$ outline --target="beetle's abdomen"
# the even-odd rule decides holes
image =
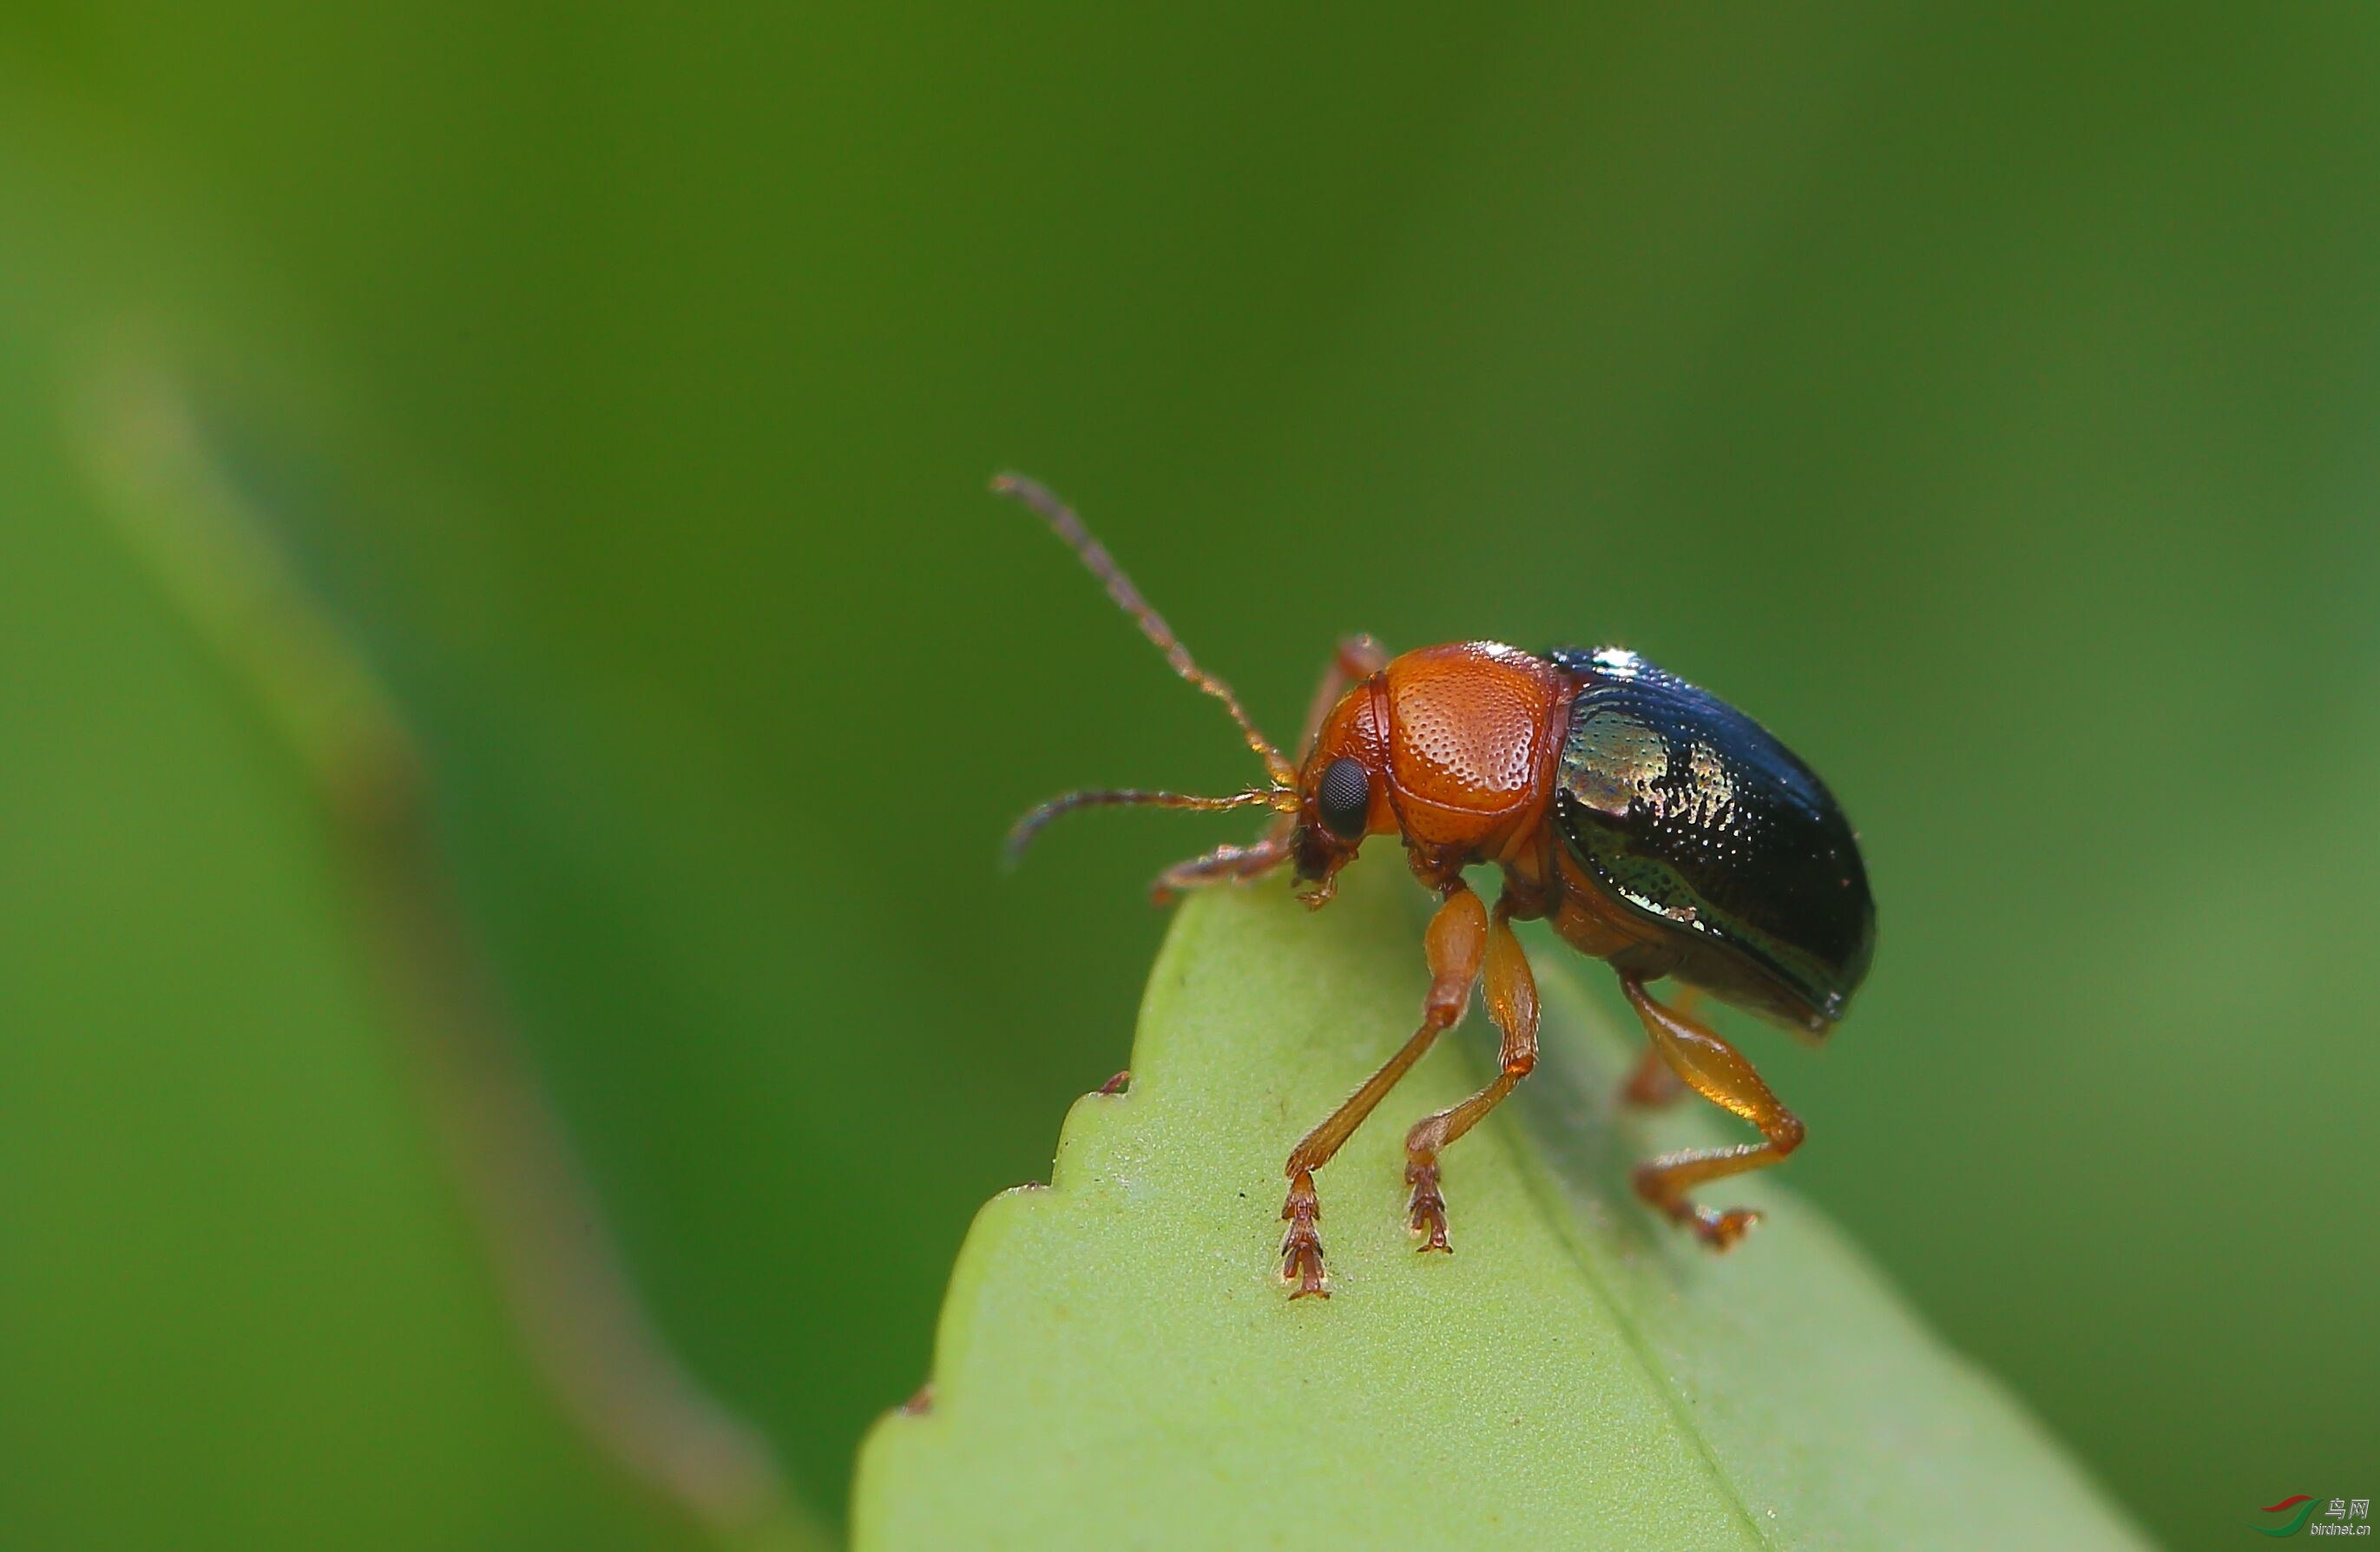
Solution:
[[[1717,697],[1618,649],[1557,650],[1551,660],[1579,681],[1557,775],[1556,818],[1572,857],[1598,889],[1625,911],[1660,928],[1681,975],[1734,1000],[1816,1029],[1840,1018],[1868,967],[1874,941],[1874,908],[1855,837],[1840,806],[1818,777],[1755,721]]]

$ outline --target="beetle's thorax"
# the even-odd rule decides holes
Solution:
[[[1499,643],[1473,641],[1419,649],[1394,659],[1378,678],[1385,720],[1390,795],[1407,843],[1424,847],[1452,846],[1475,856],[1493,857],[1514,832],[1532,827],[1546,800],[1560,742],[1559,709],[1569,695],[1568,680],[1545,661]]]

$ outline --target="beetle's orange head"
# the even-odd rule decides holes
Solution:
[[[1377,680],[1366,680],[1345,694],[1321,723],[1298,780],[1299,805],[1290,844],[1303,899],[1317,907],[1330,898],[1337,871],[1353,859],[1365,838],[1374,833],[1394,833],[1399,827],[1388,795],[1388,743]]]

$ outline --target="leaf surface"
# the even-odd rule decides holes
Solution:
[[[1726,1199],[1763,1207],[1767,1220],[1733,1255],[1714,1257],[1639,1206],[1626,1186],[1629,1164],[1657,1150],[1731,1139],[1723,1120],[1693,1102],[1646,1121],[1612,1102],[1634,1053],[1584,992],[1582,963],[1546,936],[1528,940],[1545,1004],[1544,1060],[1511,1102],[1445,1156],[1454,1256],[1417,1256],[1402,1223],[1402,1129],[1480,1081],[1485,1020],[1468,1020],[1396,1092],[1318,1180],[1334,1297],[1290,1303],[1275,1275],[1282,1158],[1292,1143],[1392,1051],[1415,1023],[1424,979],[1410,888],[1378,862],[1350,873],[1339,903],[1310,915],[1275,888],[1208,891],[1185,904],[1144,999],[1129,1093],[1086,1096],[1066,1119],[1050,1186],[1014,1189],[986,1205],[961,1252],[941,1325],[930,1407],[885,1417],[862,1451],[855,1508],[861,1549],[1100,1546],[2113,1546],[2140,1545],[2137,1534],[2008,1394],[1935,1338],[1853,1245],[1814,1207],[1768,1181],[1728,1182]]]

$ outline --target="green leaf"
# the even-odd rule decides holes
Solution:
[[[1628,1163],[1660,1148],[1724,1138],[1724,1125],[1692,1103],[1644,1123],[1611,1100],[1633,1053],[1583,993],[1576,957],[1544,937],[1530,941],[1546,1008],[1545,1059],[1511,1103],[1446,1155],[1455,1256],[1417,1256],[1403,1227],[1402,1128],[1477,1085],[1476,1021],[1417,1070],[1318,1180],[1334,1297],[1290,1303],[1275,1275],[1283,1156],[1293,1142],[1395,1049],[1415,1022],[1424,978],[1411,889],[1383,857],[1350,874],[1340,903],[1310,916],[1276,888],[1208,891],[1185,904],[1149,981],[1128,1095],[1085,1097],[1066,1120],[1050,1187],[1013,1189],[983,1208],[959,1257],[941,1321],[930,1405],[885,1417],[863,1449],[855,1500],[858,1548],[1360,1546],[2140,1546],[2138,1535],[2009,1395],[1934,1338],[1845,1236],[1807,1204],[1766,1181],[1730,1183],[1767,1219],[1733,1255],[1714,1257],[1646,1213],[1627,1190]]]

